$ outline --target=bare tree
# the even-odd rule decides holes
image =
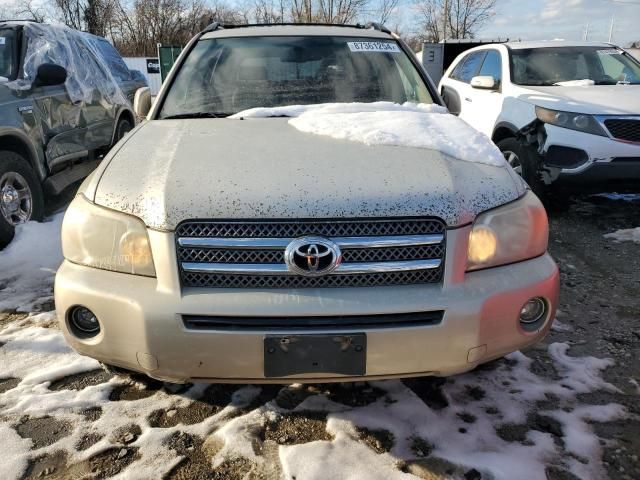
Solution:
[[[378,5],[377,12],[375,16],[377,21],[383,24],[387,23],[392,15],[398,7],[399,0],[380,0]]]
[[[25,18],[29,18],[37,21],[38,22],[44,22],[48,16],[48,12],[42,4],[37,4],[32,0],[19,0],[15,5],[14,9],[18,17]]]
[[[422,34],[425,40],[437,42],[447,38],[474,38],[478,31],[495,13],[496,0],[417,0],[417,7],[422,17]]]
[[[256,23],[272,24],[285,22],[285,20],[288,7],[285,3],[285,0],[279,0],[275,1],[269,0],[255,0],[253,7],[253,18]]]
[[[110,24],[114,19],[114,13],[116,9],[116,0],[55,0],[53,1],[57,15],[61,21],[71,28],[82,30],[98,35],[104,36],[108,30]]]

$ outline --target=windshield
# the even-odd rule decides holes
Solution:
[[[311,104],[341,102],[374,102],[378,101],[434,103],[427,88],[413,64],[395,41],[375,41],[363,38],[337,37],[245,37],[202,40],[196,45],[184,63],[168,93],[160,114],[160,118],[199,114],[203,117],[207,114],[224,116],[255,107],[272,107],[299,104]]]
[[[0,81],[4,81],[14,79],[16,75],[15,54],[15,43],[14,45],[15,32],[11,29],[0,29]]]
[[[590,81],[582,84],[609,85],[620,83],[640,84],[640,64],[629,55],[614,47],[549,47],[533,49],[511,49],[512,73],[512,82],[519,85],[548,86],[575,81],[586,80]]]

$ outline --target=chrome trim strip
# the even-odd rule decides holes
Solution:
[[[394,236],[364,237],[336,237],[331,239],[342,249],[371,248],[396,247],[407,246],[430,245],[440,244],[444,238],[444,234],[433,234],[429,235],[416,235]]]
[[[242,238],[196,237],[182,237],[177,240],[180,247],[234,249],[238,250],[249,249],[284,249],[295,239],[291,238]],[[444,238],[444,234],[426,235],[386,236],[358,237],[337,237],[329,238],[341,248],[346,249],[395,247],[406,246],[431,245],[440,244]]]
[[[428,259],[426,260],[398,261],[384,262],[352,263],[343,263],[332,273],[337,274],[380,273],[436,269],[441,265],[441,259]]]
[[[216,237],[179,237],[178,241],[179,247],[211,248],[209,249],[233,249],[237,250],[252,249],[285,249],[293,239],[281,238],[238,238]]]
[[[217,263],[199,263],[185,262],[181,264],[183,271],[190,273],[194,273],[252,275],[295,275],[295,273],[289,270],[285,264],[239,264]],[[435,269],[441,266],[442,259],[428,259],[426,260],[396,261],[390,262],[377,262],[349,263],[341,264],[331,274],[337,275],[360,274],[383,273]]]

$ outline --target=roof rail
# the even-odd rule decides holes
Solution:
[[[368,22],[365,27],[365,28],[377,30],[385,33],[392,34],[391,30],[382,24],[377,22]]]
[[[36,23],[40,23],[38,20],[34,19],[2,19],[1,21],[0,19],[0,23],[20,22],[27,22]]]
[[[226,29],[250,27],[268,27],[291,26],[322,26],[341,27],[363,29],[374,29],[382,32],[391,34],[392,33],[388,28],[381,24],[376,22],[370,22],[364,25],[360,23],[354,24],[343,24],[321,23],[295,23],[291,22],[273,23],[258,23],[236,24],[229,24],[218,22],[213,22],[204,29],[202,33],[212,32],[221,29]]]
[[[218,22],[213,22],[204,29],[201,33],[206,33],[215,31],[221,28],[224,28],[222,24]]]

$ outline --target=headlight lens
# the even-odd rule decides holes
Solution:
[[[64,218],[62,230],[62,245],[64,257],[71,262],[105,270],[152,277],[156,275],[147,233],[144,223],[136,217],[101,207],[90,202],[82,195],[78,195],[69,206]]]
[[[475,270],[517,262],[536,257],[543,254],[547,250],[548,236],[548,221],[545,209],[540,201],[532,192],[528,191],[521,199],[511,203],[483,213],[477,217],[469,237],[467,270]]]
[[[604,130],[592,115],[552,110],[536,106],[536,116],[542,122],[561,127],[601,136],[607,136]]]

